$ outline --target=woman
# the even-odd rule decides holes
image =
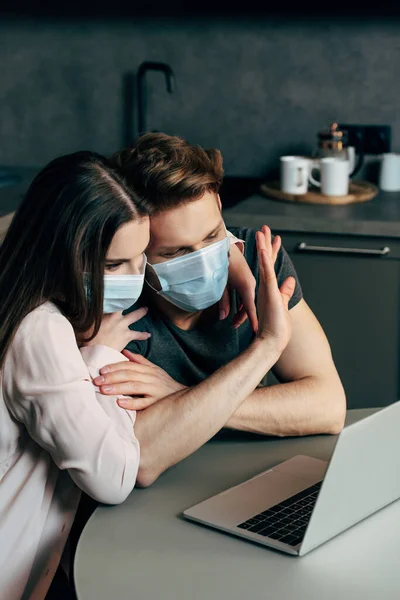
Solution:
[[[145,314],[144,309],[123,317],[121,311],[106,316],[101,327],[103,313],[130,307],[137,299],[142,289],[145,263],[144,251],[149,241],[149,225],[145,209],[134,198],[123,180],[100,155],[89,152],[81,152],[53,160],[33,181],[0,249],[0,356],[1,380],[0,403],[0,599],[44,598],[59,563],[82,490],[98,501],[112,504],[122,502],[134,487],[139,463],[139,446],[134,434],[134,417],[108,398],[96,394],[90,379],[107,360],[120,361],[122,350],[131,339],[145,339],[149,335],[132,331],[127,327]]]
[[[128,326],[144,316],[146,309],[140,309],[123,317],[122,311],[135,303],[141,292],[146,261],[144,252],[149,240],[149,224],[145,206],[135,198],[122,177],[105,158],[90,152],[80,152],[53,160],[33,181],[13,221],[0,249],[0,600],[44,599],[59,563],[76,512],[81,490],[99,502],[114,504],[123,501],[134,487],[139,463],[139,446],[134,434],[135,413],[123,410],[114,399],[97,393],[91,382],[105,364],[123,359],[120,353],[129,341],[147,339],[148,333],[131,331]],[[236,268],[242,282],[243,272]],[[247,280],[251,289],[251,276]]]

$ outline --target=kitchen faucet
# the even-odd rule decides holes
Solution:
[[[148,71],[159,71],[164,73],[166,82],[167,91],[171,94],[175,91],[175,78],[173,70],[168,64],[160,62],[144,61],[139,67],[137,74],[137,91],[138,113],[138,136],[147,132],[147,96],[146,75]]]

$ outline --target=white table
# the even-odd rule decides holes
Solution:
[[[302,558],[292,557],[183,520],[180,515],[184,509],[202,500],[297,454],[304,454],[329,460],[336,439],[330,436],[284,439],[247,438],[235,436],[231,439],[211,441],[193,455],[163,475],[150,489],[135,490],[124,504],[116,507],[99,507],[86,526],[79,543],[75,561],[75,581],[79,600],[270,600],[287,600],[291,598],[309,600],[400,600],[400,501],[393,504]],[[348,423],[374,412],[369,409],[348,412]]]

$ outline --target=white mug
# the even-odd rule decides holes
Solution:
[[[314,185],[321,188],[321,193],[330,196],[344,196],[348,194],[349,182],[349,161],[345,161],[331,157],[321,158],[319,166],[314,165],[311,171],[309,178],[310,182]],[[313,177],[311,172],[317,169],[319,169],[321,173],[321,181],[317,181]]]
[[[400,191],[400,154],[392,153],[387,153],[382,155],[382,159],[379,180],[379,187],[384,191]]]
[[[311,162],[306,158],[298,156],[283,156],[280,158],[281,164],[281,190],[286,193],[298,195],[307,193],[308,187],[308,180]]]

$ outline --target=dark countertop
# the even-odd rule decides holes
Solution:
[[[223,212],[227,225],[258,228],[264,223],[268,224],[273,231],[305,232],[400,238],[400,192],[396,193],[380,192],[376,198],[368,202],[343,206],[320,206],[272,200],[253,192],[258,188],[259,181],[254,179],[227,177],[221,192],[223,205],[228,207]],[[39,169],[34,167],[20,168],[0,167],[0,218],[15,211],[29,185]],[[12,185],[3,186],[1,174],[5,171],[12,176],[19,177],[18,181]]]
[[[392,237],[400,238],[400,192],[380,192],[377,197],[370,201],[342,206],[300,204],[269,199],[261,195],[256,194],[223,211],[225,221],[227,225],[258,228],[264,223],[270,226],[273,231],[304,232],[366,236]]]

